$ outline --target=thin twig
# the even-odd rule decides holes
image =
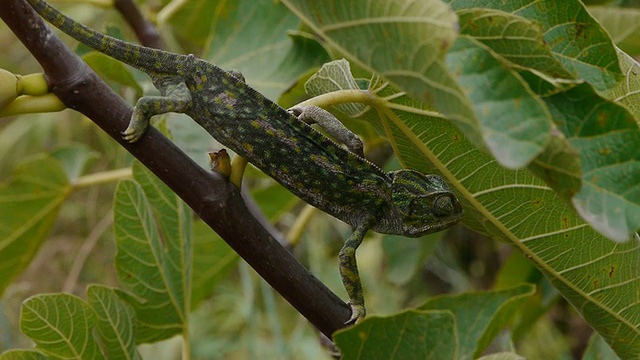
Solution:
[[[77,253],[73,263],[62,288],[62,292],[73,292],[80,274],[88,257],[92,252],[103,233],[109,229],[113,222],[113,212],[109,210],[93,228],[91,232]]]

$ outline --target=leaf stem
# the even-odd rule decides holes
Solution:
[[[310,220],[317,211],[317,209],[310,205],[306,205],[296,218],[295,222],[294,222],[286,236],[290,246],[294,246],[298,244],[301,238],[304,233],[306,226]]]
[[[298,106],[304,107],[313,105],[325,108],[328,106],[344,103],[350,103],[354,102],[363,103],[375,107],[383,105],[381,99],[371,94],[370,92],[361,90],[336,90],[338,91],[328,92],[304,101],[298,104]]]
[[[298,104],[298,106],[304,107],[313,105],[325,108],[332,105],[347,103],[362,103],[377,109],[395,109],[420,115],[441,118],[445,118],[445,116],[438,112],[423,109],[419,109],[391,102],[386,99],[377,96],[369,91],[347,89],[349,90],[339,90],[326,93],[313,97]]]
[[[129,166],[129,168],[125,168],[108,171],[106,171],[79,177],[74,183],[74,188],[79,189],[102,184],[116,181],[133,177],[132,176],[132,170]]]
[[[184,330],[182,336],[183,340],[182,347],[182,360],[190,360],[191,358],[191,350],[190,339],[190,335],[188,327],[188,323],[184,325],[185,330]]]

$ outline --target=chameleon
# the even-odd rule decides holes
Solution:
[[[28,0],[32,7],[46,20],[79,42],[148,74],[161,95],[141,97],[135,105],[131,121],[122,134],[125,139],[133,143],[142,137],[152,116],[169,112],[180,112],[189,116],[219,142],[245,159],[305,202],[352,226],[354,231],[346,240],[338,255],[341,278],[349,298],[351,316],[346,324],[354,323],[366,314],[363,290],[357,267],[356,251],[368,231],[414,237],[443,230],[459,222],[463,215],[462,206],[441,176],[405,169],[385,172],[364,157],[361,141],[326,110],[315,107],[284,109],[247,85],[239,72],[226,71],[215,65],[191,54],[183,55],[133,44],[110,37],[87,27],[66,16],[42,0]],[[310,123],[318,123],[333,132],[335,141],[314,128]],[[337,141],[343,142],[348,148],[343,147]]]

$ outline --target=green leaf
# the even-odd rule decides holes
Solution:
[[[335,9],[325,3],[292,0],[284,2],[327,41],[330,46],[337,49],[362,67],[376,73],[401,88],[415,99],[431,104],[453,121],[478,146],[488,148],[497,159],[506,166],[517,168],[526,165],[541,152],[549,139],[550,119],[543,102],[533,94],[526,82],[515,70],[496,58],[496,54],[484,45],[468,36],[456,39],[457,17],[439,1],[408,2],[404,4],[391,1],[377,4],[373,9],[384,9],[383,14],[369,9],[366,0],[351,2],[349,7]],[[515,110],[524,112],[523,120],[515,124],[510,123]],[[452,46],[448,55],[444,52]],[[490,87],[495,91],[485,91]]]
[[[622,8],[610,6],[595,6],[587,8],[593,17],[605,28],[611,37],[613,42],[625,52],[634,55],[640,53],[640,24],[640,10],[632,8]]]
[[[640,118],[640,90],[640,77],[637,75],[640,74],[640,66],[635,59],[619,50],[618,54],[620,63],[623,71],[627,76],[623,82],[605,92],[602,93],[602,96],[619,104],[625,107],[636,119]]]
[[[267,0],[254,1],[249,0],[232,2],[216,0],[201,0],[187,2],[176,2],[164,9],[160,15],[163,21],[170,21],[185,42],[193,44],[193,52],[204,48],[202,57],[225,69],[236,69],[241,71],[250,85],[272,100],[276,99],[302,74],[328,60],[326,53],[311,35],[301,32],[290,32],[299,25],[299,20],[280,4]]]
[[[329,46],[357,61],[360,66],[369,69],[376,69],[377,73],[393,82],[405,81],[411,84],[419,84],[417,74],[422,74],[441,58],[454,41],[456,34],[456,17],[449,7],[436,0],[407,3],[388,1],[379,2],[373,7],[368,1],[332,2],[318,2],[307,0],[301,1],[283,1],[289,8],[327,42]],[[401,41],[389,41],[400,33],[409,36]],[[420,90],[420,100],[429,95]]]
[[[589,339],[587,346],[583,354],[582,360],[599,360],[603,359],[612,360],[618,360],[620,359],[611,348],[603,339],[601,336],[596,333],[594,333]]]
[[[507,259],[502,260],[501,267],[495,279],[493,287],[498,290],[513,287],[522,283],[538,283],[542,277],[541,273],[536,269],[532,263],[522,256],[522,254],[518,252],[512,252]]]
[[[340,44],[340,50],[361,65],[389,79],[414,98],[410,99],[386,84],[373,84],[370,90],[378,97],[372,102],[380,114],[383,127],[403,165],[426,173],[437,172],[447,179],[465,207],[465,225],[498,240],[510,243],[532,262],[604,338],[621,357],[637,357],[640,353],[640,332],[636,325],[639,312],[640,294],[632,289],[640,287],[640,268],[636,266],[640,251],[637,240],[621,244],[613,243],[590,227],[569,205],[529,170],[509,170],[502,167],[484,152],[473,146],[481,136],[469,137],[490,129],[507,133],[534,114],[548,112],[549,134],[539,134],[533,125],[530,137],[550,136],[530,170],[541,164],[555,171],[567,171],[569,180],[561,183],[567,200],[583,186],[580,182],[587,180],[602,187],[604,174],[614,179],[627,178],[590,200],[600,202],[608,196],[624,196],[626,208],[617,205],[607,210],[625,209],[622,221],[632,221],[626,228],[632,231],[640,225],[633,219],[637,193],[629,184],[638,177],[635,171],[634,136],[616,140],[615,133],[634,134],[626,114],[602,99],[597,99],[592,89],[589,96],[600,105],[607,119],[611,119],[609,145],[617,144],[625,159],[632,159],[628,164],[598,161],[598,155],[584,153],[576,160],[574,144],[593,152],[592,142],[580,145],[566,125],[552,124],[547,99],[563,99],[561,112],[570,117],[574,115],[569,105],[582,98],[566,96],[580,94],[588,85],[574,89],[547,85],[550,91],[532,91],[530,86],[544,84],[532,80],[537,76],[534,71],[513,72],[509,61],[495,50],[467,35],[458,39],[451,52],[439,61],[426,57],[413,63],[426,64],[420,71],[401,62],[379,65],[386,55],[373,56],[363,50],[362,43],[369,49],[386,49],[391,57],[403,53],[403,46],[416,46],[441,34],[403,32],[403,16],[388,22],[387,34],[393,34],[392,40],[376,46],[385,36],[364,29],[378,18],[359,10],[364,0],[339,11],[331,11],[332,3],[285,0],[286,5],[302,16],[330,44]],[[538,23],[555,59],[577,79],[589,82],[599,93],[620,102],[634,115],[640,114],[636,99],[639,87],[636,80],[637,66],[628,57],[621,55],[627,80],[616,86],[620,74],[616,52],[602,30],[577,1],[557,2],[516,2],[488,1],[486,6]],[[474,102],[483,100],[481,83],[485,83],[484,92],[492,92],[504,75],[526,99],[541,105],[537,111],[522,112],[511,100],[511,121],[501,128],[478,120]],[[591,168],[606,171],[599,163],[615,164],[613,173],[598,173],[599,178],[584,178]],[[450,121],[416,100],[430,100]],[[457,83],[464,76],[467,92],[476,91],[477,96],[468,98]],[[488,62],[465,61],[465,51]],[[391,65],[398,69],[394,74],[406,74],[405,78],[387,76]],[[476,2],[455,2],[458,12]],[[580,110],[572,121],[591,120]],[[346,13],[351,16],[349,22],[335,20]],[[486,64],[495,65],[495,74],[487,70]],[[583,168],[582,157],[593,163]],[[449,77],[445,68],[457,70]],[[494,107],[510,108],[502,104],[488,104]],[[497,151],[520,151],[495,147]],[[485,75],[474,80],[473,73]],[[631,189],[625,193],[619,186]],[[394,2],[395,7],[404,2]],[[455,123],[463,132],[453,127]]]
[[[157,21],[159,25],[172,25],[176,37],[178,37],[180,45],[188,52],[192,52],[198,56],[202,56],[199,54],[205,46],[210,36],[213,20],[217,12],[222,11],[219,0],[193,0],[188,3],[184,2],[177,2],[163,1],[162,4],[167,4],[157,15]]]
[[[405,91],[413,95],[417,99],[431,103],[441,104],[454,103],[457,108],[462,97],[458,89],[451,90],[449,94],[442,94],[439,89],[456,87],[443,67],[442,60],[447,50],[453,43],[457,34],[457,17],[448,6],[437,0],[404,3],[388,0],[376,3],[374,7],[367,1],[363,0],[344,2],[319,2],[307,0],[284,0],[286,5],[321,37],[328,47],[347,57],[361,67],[377,74],[397,85],[402,84]],[[468,110],[468,104],[464,104],[464,114],[458,117],[462,123],[471,117]]]
[[[638,295],[625,290],[626,286],[638,286],[640,270],[633,266],[635,257],[640,256],[640,251],[634,242],[617,246],[595,232],[546,186],[526,170],[512,171],[502,168],[486,154],[473,147],[466,138],[444,119],[425,116],[424,105],[402,96],[388,86],[375,94],[381,98],[391,99],[381,111],[385,115],[382,119],[389,138],[404,165],[427,173],[436,171],[447,177],[465,206],[466,216],[463,221],[469,227],[503,241],[510,242],[520,249],[583,314],[588,321],[610,341],[618,342],[618,351],[634,353],[633,338],[638,334],[636,327],[623,325],[633,323],[633,312],[620,315],[622,309],[638,302]],[[614,264],[615,277],[600,277],[592,283],[584,282],[584,278],[593,278],[594,273],[605,275],[600,269],[602,262]],[[621,324],[625,336],[612,336],[606,322]],[[619,273],[617,264],[624,264],[633,271],[629,273]],[[593,291],[601,291],[606,295],[592,297]],[[586,250],[576,254],[575,248]],[[567,96],[564,92],[552,96]],[[567,92],[581,90],[577,87]],[[584,249],[585,242],[591,245]],[[614,105],[614,112],[620,110]]]
[[[339,59],[323,64],[321,68],[309,78],[305,85],[305,89],[306,93],[312,96],[316,96],[333,91],[344,90],[359,90],[359,87],[355,79],[352,75],[349,62],[343,59]],[[335,107],[349,116],[356,117],[368,109],[366,106],[360,103],[350,103],[346,104],[336,104]]]
[[[59,162],[55,158],[45,155],[40,155],[24,162],[16,168],[13,179],[10,183],[0,185],[0,206],[3,214],[0,218],[0,293],[8,286],[15,277],[22,273],[29,264],[48,235],[53,227],[61,206],[72,190],[67,177]]]
[[[399,286],[408,283],[423,265],[427,258],[439,243],[443,233],[437,233],[414,239],[408,239],[401,236],[395,236],[389,235],[384,237],[382,243],[382,248],[387,260],[387,265],[386,276],[389,281]]]
[[[93,337],[93,330],[95,326],[95,318],[92,310],[82,299],[68,294],[52,294],[48,295],[37,295],[26,300],[23,304],[20,319],[20,327],[23,333],[31,338],[36,344],[39,350],[53,357],[69,359],[102,359],[103,356],[97,343]]]
[[[263,80],[265,87],[269,86],[275,88],[269,92],[274,94],[274,101],[277,99],[279,104],[286,107],[286,104],[281,104],[283,94],[291,90],[292,86],[295,86],[297,82],[303,83],[308,74],[324,63],[331,60],[326,51],[317,40],[313,34],[300,30],[301,31],[288,30],[287,33],[289,39],[292,43],[285,55],[278,64],[277,68],[269,74],[267,78]],[[262,85],[255,84],[258,86],[262,89]],[[279,95],[276,99],[275,94]],[[290,14],[288,10],[286,14]]]
[[[230,271],[236,267],[239,257],[235,251],[226,244],[207,224],[202,221],[196,221],[194,225],[193,250],[193,262],[191,304],[191,309],[195,309],[199,303],[210,295],[220,281],[226,278]]]
[[[209,30],[209,38],[204,45],[203,57],[224,69],[237,69],[241,71],[249,84],[271,99],[276,100],[300,75],[312,67],[318,66],[328,59],[326,53],[313,41],[309,41],[304,37],[296,36],[292,39],[287,35],[290,29],[298,27],[300,21],[281,4],[268,0],[245,0],[236,2],[222,1],[197,2],[203,7],[200,11],[190,3],[180,11],[190,12],[193,23],[214,24]]]
[[[138,343],[162,340],[181,332],[188,322],[191,264],[191,236],[190,213],[187,207],[167,187],[136,164],[134,168],[134,177],[141,185],[133,181],[124,181],[119,184],[115,194],[114,221],[117,248],[116,268],[120,282],[132,293],[138,301],[132,301],[138,321],[138,335],[137,339]]]
[[[136,92],[136,94],[142,94],[143,92],[142,88],[141,88],[131,72],[129,67],[121,62],[120,62],[97,51],[90,51],[82,56],[82,58],[100,77],[112,80],[119,84],[133,88]]]
[[[640,248],[637,241],[631,241],[624,244],[616,244],[598,234],[536,177],[524,170],[514,171],[502,168],[486,154],[476,149],[445,120],[434,118],[427,120],[405,116],[404,126],[393,129],[394,139],[399,145],[401,159],[406,166],[426,172],[430,170],[424,163],[425,158],[432,160],[439,170],[448,177],[455,190],[459,192],[466,212],[465,225],[492,237],[512,244],[526,255],[549,278],[552,283],[581,313],[593,328],[599,331],[619,354],[640,354],[640,343],[636,340],[640,332],[634,325],[634,318],[638,312],[635,306],[640,300],[640,295],[630,289],[640,286],[640,268],[633,265],[640,256]]]
[[[192,230],[192,213],[189,207],[166,185],[142,165],[135,161],[132,167],[134,179],[140,184],[153,210],[155,220],[159,227],[161,235],[165,239],[163,245],[166,249],[166,255],[171,267],[167,269],[167,274],[175,277],[171,283],[179,288],[172,289],[173,295],[176,299],[186,297],[190,288],[190,266],[192,254],[191,244]],[[180,303],[180,308],[184,310],[188,309],[187,303]]]
[[[584,84],[568,91],[544,98],[560,131],[565,134],[571,147],[577,152],[581,166],[581,174],[569,174],[581,178],[582,188],[572,197],[572,203],[580,215],[605,236],[618,241],[627,241],[640,225],[640,189],[637,184],[640,177],[640,149],[629,144],[640,144],[640,131],[635,119],[625,108],[598,96],[588,85]],[[566,169],[560,170],[566,174]]]
[[[525,358],[514,353],[502,352],[501,353],[497,353],[483,356],[478,358],[480,360],[525,360]]]
[[[77,143],[68,145],[55,149],[52,154],[60,163],[64,169],[70,181],[74,181],[83,174],[85,168],[89,161],[98,159],[101,155],[96,151],[92,150],[83,144]]]
[[[257,189],[251,191],[251,195],[259,206],[262,212],[266,218],[273,222],[277,222],[281,217],[290,214],[296,205],[300,203],[300,200],[283,187],[274,181],[265,187]]]
[[[385,317],[371,316],[354,326],[346,330],[340,330],[334,334],[334,340],[345,359],[392,359],[457,359],[458,339],[453,315],[448,311],[418,311],[410,310],[393,316]]]
[[[30,156],[40,153],[54,132],[54,128],[55,122],[50,118],[33,114],[27,119],[19,118],[14,121],[4,124],[0,133],[0,181],[6,181],[16,166]]]
[[[538,24],[542,29],[544,41],[548,44],[554,57],[576,78],[585,80],[601,92],[616,85],[622,74],[617,61],[617,56],[611,40],[606,32],[591,16],[580,1],[575,0],[557,1],[540,1],[534,0],[512,1],[491,0],[482,2],[482,8],[498,10],[522,17]],[[478,7],[478,3],[473,0],[451,0],[450,5],[457,11]]]
[[[133,309],[129,304],[122,300],[117,295],[117,290],[98,285],[90,285],[87,290],[87,299],[89,304],[96,314],[98,334],[103,342],[105,348],[109,359],[141,359],[140,355],[137,351],[135,337],[135,314]]]
[[[511,13],[493,9],[471,8],[457,11],[461,27],[460,32],[473,38],[491,49],[497,54],[509,61],[524,68],[536,70],[553,78],[573,79],[573,75],[563,67],[559,60],[555,58],[548,44],[543,37],[543,30],[539,23]]]
[[[454,44],[446,59],[448,71],[453,74],[466,98],[471,101],[476,120],[481,129],[480,134],[484,145],[501,164],[510,168],[519,168],[526,165],[542,151],[549,140],[551,124],[550,115],[542,100],[535,95],[526,82],[517,72],[499,60],[491,50],[472,38],[461,37]],[[518,122],[512,121],[515,113],[521,116]]]
[[[453,313],[459,338],[458,359],[470,359],[479,357],[505,325],[510,322],[514,315],[525,300],[535,292],[535,287],[528,284],[504,290],[470,293],[466,294],[441,296],[431,299],[417,308],[421,310],[448,310]]]
[[[0,354],[0,360],[47,360],[48,358],[39,351],[31,350],[9,350]]]

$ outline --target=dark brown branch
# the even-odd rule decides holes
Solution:
[[[43,67],[52,91],[68,106],[86,115],[148,168],[174,191],[215,231],[278,292],[323,333],[330,337],[332,333],[342,327],[351,314],[348,306],[312,275],[267,232],[249,213],[236,188],[220,177],[200,167],[155,129],[151,128],[139,142],[130,145],[121,138],[121,131],[126,128],[131,115],[132,108],[120,98],[85,64],[58,39],[24,0],[5,0],[0,8],[0,17],[24,44]]]
[[[163,42],[155,26],[145,19],[140,10],[132,0],[114,0],[114,7],[120,12],[122,16],[133,30],[139,40],[144,46],[156,48],[163,48]]]

